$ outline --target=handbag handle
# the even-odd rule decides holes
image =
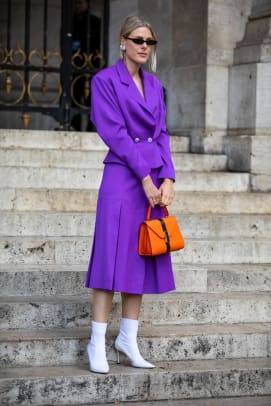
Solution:
[[[150,204],[147,211],[147,220],[150,220],[151,218],[151,213],[152,207]],[[163,206],[162,208],[164,212],[164,215],[167,217],[169,215],[168,210],[166,206]]]

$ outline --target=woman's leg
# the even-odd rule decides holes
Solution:
[[[138,320],[141,308],[142,300],[142,295],[138,295],[123,293],[121,294],[122,298],[122,317],[125,318],[129,319]]]
[[[106,358],[105,341],[105,337],[107,325],[109,314],[111,308],[114,292],[97,289],[93,289],[93,318],[92,325],[91,338],[89,343],[87,347],[88,357],[89,355],[90,370],[94,372],[103,373],[109,372],[109,366]]]
[[[138,321],[142,300],[142,295],[135,295],[124,293],[122,293],[122,317],[120,321],[120,331],[118,336],[115,342],[115,347],[119,354],[119,351],[124,353],[131,361],[131,365],[135,367],[146,368],[152,368],[155,366],[150,363],[144,360],[139,351],[137,343]],[[119,355],[118,356],[118,363],[119,361]]]
[[[98,289],[93,289],[93,298],[92,302],[93,314],[93,319],[95,322],[106,323],[108,322],[109,314],[111,309],[114,293],[115,292]]]

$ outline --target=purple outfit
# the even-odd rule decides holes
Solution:
[[[97,203],[96,222],[92,250],[86,280],[86,287],[137,294],[152,293],[161,293],[175,289],[170,254],[166,254],[151,258],[138,256],[138,239],[140,223],[146,218],[148,202],[143,189],[141,180],[149,174],[158,188],[165,177],[175,179],[175,174],[170,152],[169,139],[165,123],[165,111],[162,86],[156,77],[140,69],[144,90],[145,98],[143,98],[123,62],[120,60],[113,66],[105,69],[96,74],[91,83],[92,99],[91,118],[97,129],[98,134],[109,147],[109,151],[104,160],[105,166]],[[157,205],[152,211],[152,217],[156,218],[163,215],[163,210]]]

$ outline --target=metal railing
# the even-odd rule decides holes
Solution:
[[[48,38],[52,22],[50,21],[48,0],[41,0],[38,9],[35,1],[35,8],[30,0],[25,0],[23,9],[24,15],[24,44],[15,43],[16,30],[20,30],[16,21],[16,1],[10,0],[1,0],[1,7],[5,16],[5,24],[1,23],[0,44],[0,110],[17,111],[22,112],[23,127],[27,127],[32,114],[37,112],[52,116],[58,124],[58,128],[66,130],[73,128],[77,130],[83,129],[79,119],[88,114],[90,101],[90,82],[93,75],[107,64],[107,56],[109,8],[109,0],[99,1],[100,16],[92,14],[92,1],[83,0],[87,9],[81,15],[76,4],[78,0],[59,0],[55,7],[59,6],[59,37],[54,40],[54,47],[48,45]],[[42,22],[37,33],[37,23],[34,34],[41,38],[38,47],[32,48],[33,29],[32,24],[38,16],[42,16]],[[52,37],[50,41],[52,46]]]

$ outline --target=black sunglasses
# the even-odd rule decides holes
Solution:
[[[124,38],[130,40],[136,44],[139,45],[143,45],[145,42],[147,46],[153,46],[157,44],[157,41],[153,39],[150,39],[144,40],[140,38],[132,38],[125,36],[124,37]]]

